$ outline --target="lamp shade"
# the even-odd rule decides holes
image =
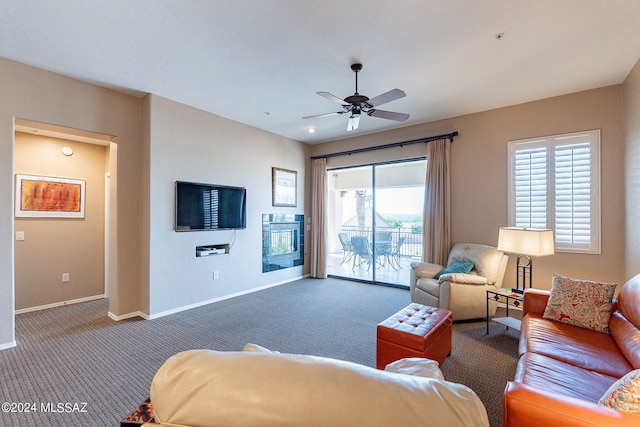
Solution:
[[[530,256],[545,256],[554,254],[554,241],[553,230],[547,229],[532,229],[509,227],[501,227],[499,230],[498,249],[507,252]]]

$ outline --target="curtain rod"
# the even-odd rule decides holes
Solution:
[[[387,144],[376,146],[357,149],[334,153],[310,157],[312,160],[320,158],[327,158],[353,154],[384,149],[390,148],[401,147],[405,145],[410,145],[420,143],[426,143],[437,140],[448,139],[453,142],[454,137],[458,136],[458,132],[456,131],[451,133],[429,137],[406,141]]]

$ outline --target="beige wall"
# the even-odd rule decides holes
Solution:
[[[85,215],[84,219],[48,218],[15,218],[15,230],[24,232],[25,240],[15,242],[15,306],[17,310],[95,296],[104,294],[104,259],[105,175],[107,163],[107,147],[24,133],[16,132],[14,150],[14,170],[16,174],[23,174],[85,180]],[[71,147],[75,153],[67,158],[60,150],[66,146]],[[70,273],[70,281],[62,284],[61,273]]]
[[[584,279],[624,282],[626,278],[624,266],[624,155],[622,86],[618,85],[474,114],[467,115],[425,124],[313,146],[312,154],[317,155],[357,148],[403,141],[458,131],[459,135],[452,144],[452,238],[454,242],[465,241],[497,245],[498,227],[507,225],[508,212],[507,201],[507,141],[512,140],[601,128],[602,210],[602,253],[598,255],[559,253],[553,256],[534,260],[534,287],[550,289],[551,276],[554,272]],[[381,161],[387,158],[414,157],[417,150],[427,150],[421,145],[331,159],[336,164],[355,164],[370,161]],[[511,254],[505,285],[509,285],[515,275],[515,257]]]
[[[21,119],[50,124],[112,136],[117,143],[116,158],[112,155],[110,161],[112,168],[112,234],[114,253],[111,268],[109,310],[116,315],[129,313],[138,310],[140,305],[139,288],[140,255],[139,246],[140,236],[139,232],[140,216],[139,191],[141,154],[141,101],[137,98],[0,58],[0,159],[0,194],[4,194],[5,200],[0,205],[0,349],[12,346],[15,342],[14,325],[15,296],[14,289],[14,199],[14,120]]]
[[[273,284],[296,279],[309,272],[308,247],[305,253],[305,265],[262,274],[262,214],[273,213],[305,214],[305,198],[306,164],[310,155],[307,145],[236,122],[154,95],[145,98],[144,111],[148,114],[149,132],[145,137],[144,154],[149,166],[149,174],[145,174],[143,185],[144,214],[143,229],[148,229],[149,241],[143,243],[143,286],[149,295],[143,295],[143,301],[149,301],[145,313],[156,316]],[[174,197],[176,180],[244,187],[247,191],[247,229],[234,231],[204,231],[175,233],[174,228]],[[271,182],[272,166],[298,171],[298,199],[296,208],[272,207]],[[231,252],[226,255],[195,258],[195,246],[232,243]],[[213,271],[218,271],[219,279],[213,280]]]
[[[638,61],[624,83],[624,108],[626,149],[625,154],[625,178],[626,200],[626,250],[625,254],[626,264],[626,276],[631,277],[640,273],[640,154],[640,61]]]
[[[136,313],[159,314],[294,278],[308,272],[308,254],[304,267],[261,274],[259,216],[263,213],[308,213],[310,198],[309,156],[459,131],[452,148],[453,166],[452,182],[453,240],[496,244],[498,228],[507,222],[507,142],[511,140],[590,129],[602,130],[602,255],[559,254],[535,261],[535,287],[548,288],[552,272],[597,280],[622,281],[637,271],[639,249],[629,243],[625,273],[624,155],[623,116],[626,120],[627,186],[628,212],[637,212],[631,203],[637,198],[636,151],[640,152],[638,109],[640,71],[637,65],[625,84],[440,121],[313,146],[308,146],[152,95],[143,100],[0,58],[0,194],[8,195],[0,210],[0,350],[14,344],[14,222],[13,218],[14,146],[14,122],[16,118],[80,129],[113,136],[108,162],[111,172],[111,246],[109,310],[115,317]],[[172,228],[173,202],[173,181],[177,179],[245,186],[248,190],[248,230],[237,231],[231,255],[202,260],[194,258],[195,245],[228,242],[229,232],[175,233]],[[271,166],[297,170],[300,184],[297,208],[271,208]],[[330,166],[365,163],[381,160],[416,157],[427,154],[423,144],[390,150],[331,159]],[[629,213],[629,232],[638,234],[638,228]],[[220,280],[212,281],[211,272],[220,270]],[[514,270],[512,255],[508,272]]]
[[[310,183],[305,168],[310,149],[306,145],[154,96],[148,96],[144,100],[0,58],[0,140],[0,191],[8,197],[0,207],[0,267],[0,349],[15,345],[14,316],[16,297],[14,286],[14,220],[13,216],[14,172],[14,123],[17,119],[112,136],[109,152],[100,169],[111,172],[109,255],[109,312],[115,319],[140,314],[161,314],[294,279],[308,273],[308,261],[305,266],[263,274],[261,270],[261,236],[260,219],[262,213],[303,213],[310,196],[305,190]],[[248,191],[248,228],[230,236],[229,232],[177,233],[173,231],[173,182],[177,179],[245,186]],[[271,166],[298,170],[299,188],[297,208],[272,208],[271,203]],[[227,242],[234,240],[232,255],[195,260],[195,245]],[[220,279],[214,282],[211,276],[213,271],[219,271]],[[22,264],[22,254],[18,254],[18,263]],[[72,282],[77,276],[70,270]]]

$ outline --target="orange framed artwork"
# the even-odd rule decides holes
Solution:
[[[84,218],[85,194],[85,181],[83,180],[38,176],[16,174],[16,186],[15,217],[62,218]]]

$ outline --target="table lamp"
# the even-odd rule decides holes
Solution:
[[[516,273],[516,288],[512,289],[514,292],[523,293],[528,281],[529,288],[532,288],[532,257],[537,256],[545,256],[554,254],[554,239],[553,230],[547,229],[534,229],[510,227],[502,227],[499,229],[498,250],[517,254]]]

